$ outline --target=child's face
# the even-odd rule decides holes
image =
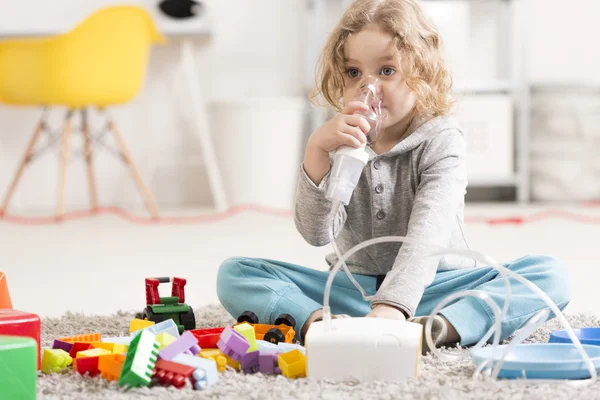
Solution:
[[[345,85],[343,94],[345,103],[352,101],[357,90],[365,80],[371,76],[379,78],[382,90],[381,97],[382,97],[383,125],[384,129],[393,128],[398,124],[399,127],[404,125],[415,105],[416,97],[414,93],[407,85],[400,71],[400,58],[398,50],[393,47],[391,36],[383,32],[375,24],[369,24],[357,33],[351,34],[346,41],[345,50]]]

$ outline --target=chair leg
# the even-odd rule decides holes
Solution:
[[[141,194],[144,199],[146,207],[152,216],[156,218],[158,217],[159,211],[157,204],[149,188],[146,186],[138,169],[132,158],[131,154],[126,145],[116,126],[111,118],[107,116],[109,130],[113,133],[119,145],[122,156],[129,167],[135,181]]]
[[[58,195],[57,206],[55,216],[59,219],[63,217],[64,213],[64,206],[66,183],[66,176],[69,159],[69,142],[71,130],[71,121],[73,110],[69,110],[65,118],[64,132],[63,133],[60,165],[58,189]]]
[[[21,162],[15,174],[3,201],[2,208],[0,209],[0,213],[8,211],[7,210],[11,199],[23,173],[27,165],[30,161],[37,142],[41,134],[44,130],[46,126],[45,120],[46,116],[45,110],[44,113],[34,130],[34,132],[29,142]]]
[[[87,165],[88,178],[90,195],[90,204],[92,210],[96,210],[98,206],[96,185],[94,169],[93,162],[93,158],[91,138],[89,130],[87,115],[87,111],[86,107],[81,109],[82,131],[85,142],[85,157]]]

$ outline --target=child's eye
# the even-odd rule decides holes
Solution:
[[[359,76],[360,76],[360,72],[358,69],[354,68],[348,68],[347,71],[348,76],[351,78],[355,78]]]
[[[394,74],[395,74],[396,70],[394,68],[390,67],[383,67],[380,73],[386,76],[390,76]]]

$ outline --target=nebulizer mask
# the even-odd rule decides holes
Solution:
[[[438,315],[443,308],[464,297],[474,297],[487,305],[494,315],[494,322],[485,335],[471,350],[472,359],[478,361],[472,378],[497,378],[505,364],[514,357],[514,350],[524,346],[520,343],[545,323],[552,312],[564,328],[572,342],[570,354],[577,353],[582,357],[576,360],[577,366],[587,374],[587,378],[576,381],[566,381],[567,385],[579,386],[593,383],[597,378],[596,365],[600,368],[600,358],[596,357],[592,360],[588,355],[589,346],[584,347],[563,314],[550,297],[534,284],[522,276],[506,268],[490,257],[477,251],[445,248],[436,244],[434,240],[424,241],[402,236],[387,236],[370,239],[359,244],[342,254],[337,246],[334,233],[334,223],[339,207],[348,204],[368,159],[366,147],[370,145],[381,135],[382,123],[380,88],[378,80],[370,80],[361,86],[355,97],[370,107],[364,115],[371,127],[366,145],[360,148],[342,147],[336,151],[325,196],[332,202],[330,241],[338,259],[331,270],[324,291],[322,321],[314,322],[310,327],[305,338],[307,353],[307,376],[317,378],[398,381],[419,375],[422,341],[423,336],[431,352],[443,361],[455,361],[466,356],[442,353],[435,345],[431,335],[433,317]],[[369,296],[353,276],[345,261],[357,252],[375,244],[390,242],[421,246],[430,252],[422,257],[437,258],[446,255],[466,257],[497,270],[505,284],[505,301],[501,308],[487,293],[476,290],[465,290],[450,294],[434,308],[424,327],[416,323],[375,318],[353,318],[333,319],[330,307],[330,297],[331,287],[338,272],[342,269],[366,302],[372,300],[375,295]],[[509,277],[525,286],[548,306],[531,317],[516,334],[508,345],[500,345],[501,323],[507,314],[511,294]],[[393,275],[405,272],[411,265],[398,265],[390,272],[380,289],[393,279]],[[531,382],[535,379],[524,379],[523,382]],[[491,340],[491,347],[484,347]],[[521,378],[527,378],[524,370]]]

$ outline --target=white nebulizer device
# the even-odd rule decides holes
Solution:
[[[380,137],[382,130],[381,93],[380,85],[378,79],[370,78],[360,87],[355,96],[354,100],[361,102],[369,107],[368,111],[357,113],[364,117],[370,125],[371,129],[366,135],[367,139],[366,143],[360,148],[356,148],[349,146],[341,146],[335,151],[333,164],[331,170],[326,193],[326,198],[332,201],[339,200],[342,204],[348,205],[353,192],[358,182],[363,170],[369,159],[366,147],[371,145]]]

